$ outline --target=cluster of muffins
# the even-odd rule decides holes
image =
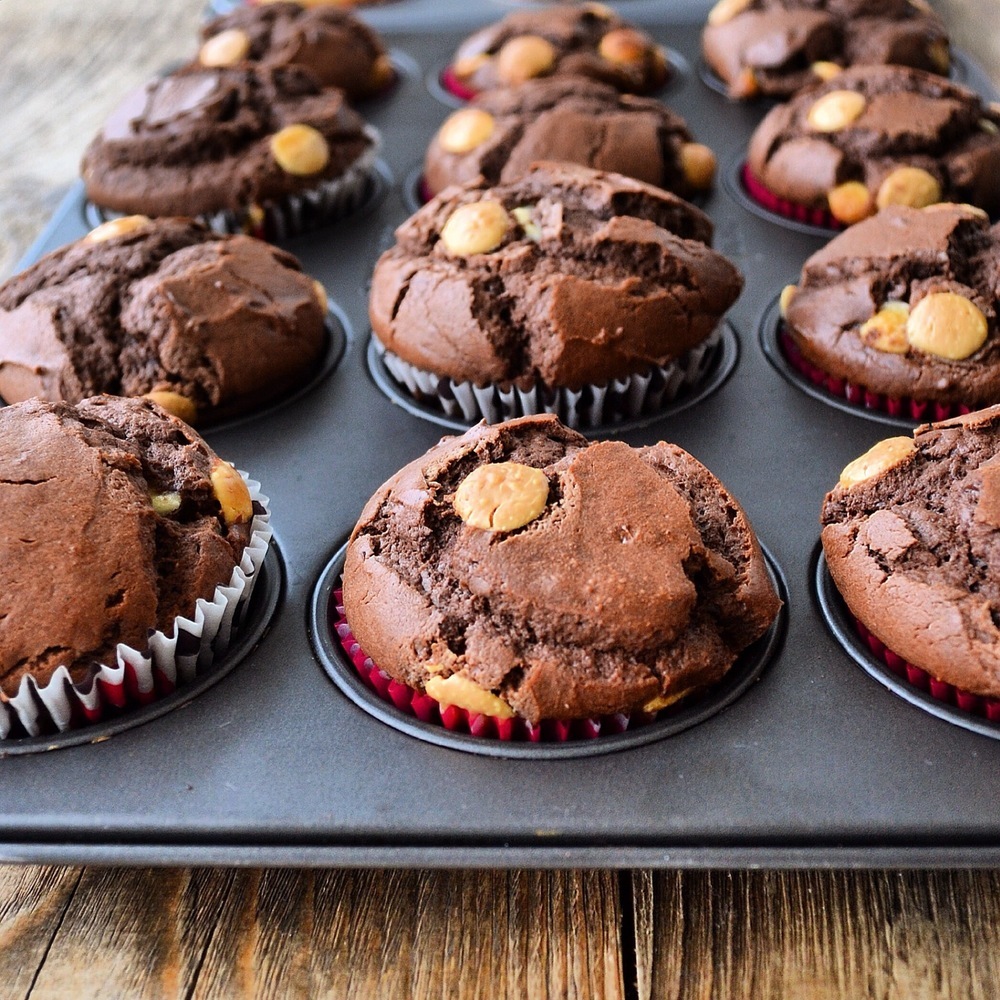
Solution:
[[[475,426],[406,465],[368,501],[349,540],[331,625],[368,684],[412,716],[486,737],[539,741],[615,733],[708,692],[773,628],[782,604],[759,542],[738,500],[695,457],[663,440],[642,449],[582,435],[661,413],[703,383],[719,352],[721,322],[745,284],[739,269],[712,247],[713,223],[694,203],[714,187],[716,157],[656,95],[674,72],[658,43],[598,3],[513,12],[460,44],[441,80],[466,105],[447,117],[429,143],[423,166],[424,205],[402,224],[373,269],[369,305],[374,347],[387,371],[414,401]],[[120,705],[162,696],[225,653],[234,619],[245,607],[271,537],[265,498],[189,428],[256,411],[302,386],[329,348],[326,293],[290,254],[267,243],[340,218],[366,197],[379,138],[350,105],[387,92],[396,75],[381,40],[359,21],[330,6],[281,2],[243,6],[205,26],[196,59],[128,96],[84,154],[87,197],[112,217],[81,240],[53,252],[0,287],[0,452],[0,488],[15,525],[4,541],[3,565],[20,567],[0,614],[0,736],[80,725]],[[704,57],[734,97],[790,97],[767,114],[752,139],[743,176],[750,195],[777,214],[847,230],[810,258],[781,299],[782,341],[790,361],[815,382],[893,414],[938,420],[853,462],[822,506],[823,544],[831,574],[873,649],[923,671],[954,698],[1000,698],[996,655],[1000,600],[992,581],[1000,519],[992,485],[1000,435],[999,377],[1000,231],[988,221],[1000,208],[1000,110],[946,79],[949,42],[937,17],[911,0],[865,15],[854,0],[720,0],[704,32]],[[53,567],[66,587],[47,599]]]

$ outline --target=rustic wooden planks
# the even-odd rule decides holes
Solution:
[[[633,874],[633,895],[649,929],[637,946],[640,1000],[707,1000],[711,998],[752,997],[756,1000],[860,998],[877,997],[886,1000],[947,1000],[958,997],[982,1000],[997,996],[1000,985],[1000,929],[997,922],[1000,872],[902,872],[670,872]]]
[[[71,997],[148,998],[365,998],[519,998],[541,1000],[552,997],[625,999],[617,874],[605,872],[478,872],[107,869],[0,868],[0,994],[44,1000]]]

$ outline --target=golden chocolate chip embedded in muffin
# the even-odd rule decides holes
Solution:
[[[491,531],[511,531],[524,526],[539,516],[547,504],[549,485],[547,478],[542,470],[514,462],[503,462],[479,466],[463,480],[455,494],[454,506],[461,519],[473,527]]]

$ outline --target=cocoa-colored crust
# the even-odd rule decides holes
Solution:
[[[705,245],[712,237],[711,221],[699,210],[668,192],[619,176],[564,164],[540,163],[515,182],[492,187],[481,180],[440,194],[396,230],[397,243],[378,260],[371,284],[370,315],[374,333],[387,348],[412,365],[463,382],[536,384],[574,389],[641,372],[676,358],[707,337],[742,289],[742,276],[728,260]],[[500,246],[491,252],[457,258],[438,237],[446,221],[459,206],[485,200],[498,201],[509,211],[528,206],[539,229],[537,241],[513,222]]]
[[[848,229],[807,260],[795,295],[787,309],[786,326],[803,357],[830,374],[889,397],[981,407],[1000,401],[1000,330],[997,323],[1000,306],[1000,225],[992,227],[980,214],[958,205],[941,205],[925,211],[895,205]],[[982,347],[964,360],[950,360],[913,349],[901,354],[878,350],[863,341],[859,328],[889,301],[905,302],[913,307],[928,294],[953,291],[974,303],[988,319],[988,336]]]
[[[841,66],[896,64],[938,73],[945,72],[949,39],[942,20],[932,11],[904,0],[764,0],[751,0],[746,10],[720,25],[706,25],[702,38],[702,51],[708,65],[727,85],[732,97],[745,98],[759,95],[787,98],[818,80],[811,66],[817,62],[831,62]],[[752,72],[752,85],[746,78]]]
[[[99,393],[138,397],[152,391],[172,391],[195,403],[198,423],[257,409],[308,378],[325,347],[324,312],[309,278],[292,255],[248,236],[221,236],[188,219],[154,219],[131,233],[100,242],[78,241],[54,251],[0,287],[0,396],[9,403],[36,397],[74,402]]]
[[[891,650],[941,680],[985,697],[1000,697],[1000,407],[995,407],[915,429],[916,450],[902,463],[851,488],[837,487],[827,495],[822,508],[822,543],[831,575],[852,613]]]
[[[485,55],[473,73],[459,77],[462,83],[479,92],[506,85],[498,74],[496,56],[504,44],[512,39],[527,35],[544,38],[553,46],[555,58],[552,68],[543,75],[589,78],[610,85],[623,92],[649,94],[665,84],[670,74],[670,69],[661,51],[650,36],[630,25],[609,9],[598,11],[585,5],[566,5],[538,10],[520,10],[510,13],[500,21],[477,31],[462,42],[452,60],[452,66]],[[642,57],[631,63],[609,61],[598,52],[601,41],[609,32],[627,29],[645,44]]]
[[[550,416],[535,416],[491,426],[479,425],[460,437],[446,439],[389,480],[366,505],[349,543],[344,574],[346,616],[359,643],[387,673],[412,686],[423,686],[432,663],[500,696],[527,720],[576,718],[637,709],[658,696],[671,696],[719,681],[742,650],[767,630],[780,607],[757,542],[740,506],[705,468],[678,446],[662,443],[636,450],[621,442],[591,443]],[[543,469],[551,484],[547,508],[534,520],[516,531],[495,533],[471,527],[456,515],[452,499],[459,484],[476,466],[507,460]]]
[[[98,396],[79,405],[31,401],[0,409],[0,499],[5,521],[0,542],[0,692],[11,697],[27,673],[44,686],[58,665],[66,665],[75,683],[86,680],[95,662],[113,664],[118,641],[143,651],[151,628],[171,632],[175,617],[192,615],[197,598],[210,598],[219,583],[228,582],[249,538],[249,525],[226,526],[209,477],[217,457],[193,430],[147,401]],[[173,515],[159,515],[152,509],[151,494],[180,493],[181,505]]]
[[[251,44],[246,59],[269,66],[299,66],[310,72],[322,86],[341,88],[352,101],[369,97],[384,89],[387,82],[376,66],[377,61],[387,55],[380,37],[369,27],[346,10],[327,6],[304,7],[294,1],[270,4],[238,7],[228,14],[210,21],[201,31],[202,39],[206,40],[224,31],[236,29],[245,33]]]
[[[1000,208],[1000,108],[985,104],[976,93],[930,73],[898,67],[863,67],[844,71],[830,81],[811,88],[769,111],[750,139],[748,165],[764,185],[781,198],[824,209],[832,187],[850,181],[861,181],[874,199],[886,175],[900,167],[919,167],[939,181],[943,201],[968,202],[995,214]],[[812,105],[825,94],[843,89],[863,94],[867,105],[855,122],[835,132],[818,132],[809,127],[807,116]]]
[[[313,189],[322,182],[342,176],[372,145],[360,117],[348,107],[342,91],[321,88],[308,72],[297,67],[268,67],[243,64],[235,67],[210,69],[192,65],[154,80],[128,95],[87,149],[81,165],[88,198],[96,204],[117,211],[150,215],[202,215],[225,210],[236,211]],[[321,132],[329,148],[329,160],[323,170],[305,177],[283,171],[270,151],[271,136],[291,124],[305,124]]]
[[[559,160],[623,174],[689,197],[696,192],[685,177],[679,159],[681,146],[692,138],[684,120],[656,100],[618,93],[613,87],[585,80],[559,78],[531,81],[516,88],[494,90],[481,94],[469,104],[493,115],[496,124],[490,138],[471,151],[460,155],[443,150],[436,135],[427,150],[423,178],[433,194],[453,184],[472,180],[481,175],[493,184],[513,180],[537,160]]]

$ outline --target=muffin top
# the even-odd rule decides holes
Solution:
[[[940,203],[921,210],[895,205],[848,229],[807,260],[800,281],[785,309],[785,325],[803,355],[826,372],[891,397],[967,405],[974,409],[1000,400],[1000,332],[997,327],[1000,304],[1000,225],[991,227],[985,213],[970,206]]]
[[[33,400],[0,409],[0,497],[6,524],[0,540],[0,692],[14,696],[22,678],[30,673],[43,686],[58,666],[66,665],[74,682],[86,680],[95,663],[113,664],[119,641],[143,651],[151,628],[171,632],[175,617],[192,615],[198,598],[210,598],[218,584],[228,582],[249,539],[253,513],[250,495],[238,473],[219,459],[193,430],[149,401],[99,396],[77,405]]]
[[[518,10],[467,38],[457,49],[449,69],[462,86],[474,91],[516,85],[537,77],[565,76],[590,78],[610,85],[621,91],[646,94],[660,88],[668,78],[670,71],[664,54],[649,35],[629,25],[603,4],[586,3],[579,5],[566,4],[539,10]]]
[[[995,407],[915,429],[912,438],[888,438],[845,468],[838,485],[826,496],[821,513],[823,546],[831,576],[852,613],[891,650],[936,677],[969,692],[989,697],[1000,697],[1000,407]]]
[[[429,146],[425,159],[424,180],[431,193],[438,193],[451,184],[469,181],[481,175],[490,183],[511,181],[537,160],[558,160],[616,172],[688,196],[712,187],[716,159],[706,146],[694,143],[684,120],[656,100],[618,93],[613,87],[583,79],[556,78],[530,81],[518,87],[485,92],[445,120]]]
[[[848,70],[771,110],[756,130],[750,142],[748,164],[754,175],[776,195],[803,204],[828,207],[839,221],[852,225],[890,203],[920,207],[940,201],[968,202],[993,213],[1000,211],[1000,105],[986,105],[974,92],[936,75],[899,67],[862,67]]]
[[[948,75],[950,62],[948,37],[943,22],[923,0],[787,0],[720,0],[710,12],[702,37],[702,51],[710,68],[724,81],[732,98],[749,98],[761,95],[784,98],[819,80],[828,80],[846,66],[896,64]]]
[[[623,711],[653,710],[722,678],[742,650],[766,631],[780,607],[758,544],[740,506],[708,470],[678,446],[662,443],[636,450],[621,442],[591,443],[550,416],[535,416],[472,429],[460,437],[446,439],[390,479],[367,504],[348,544],[343,586],[347,619],[362,648],[390,675],[447,703],[493,716],[518,715],[530,721],[580,718]]]
[[[493,186],[482,180],[444,191],[398,228],[396,245],[379,259],[372,281],[370,313],[374,333],[388,349],[414,366],[464,382],[533,384],[537,378],[549,386],[578,388],[639,372],[674,358],[706,338],[741,291],[743,277],[727,259],[710,249],[711,223],[700,210],[669,193],[618,175],[565,164],[539,163],[517,180]]]
[[[379,37],[371,28],[345,10],[327,6],[306,7],[294,2],[280,2],[262,5],[242,6],[208,23],[201,31],[203,43],[197,60],[204,66],[233,66],[245,60],[272,66],[297,65],[309,71],[322,86],[342,88],[352,101],[368,97],[385,89],[392,81],[394,73],[391,62]]]
[[[88,198],[98,205],[118,211],[151,215],[196,215],[243,208],[302,192],[340,175],[374,146],[361,118],[347,106],[342,91],[322,88],[304,69],[241,64],[234,67],[206,68],[194,65],[152,81],[128,95],[89,146],[81,163]]]
[[[257,409],[306,379],[325,349],[325,295],[291,255],[246,235],[222,236],[189,219],[128,217],[104,224],[84,238],[50,253],[0,287],[0,395],[9,403],[32,397],[75,402],[102,392],[125,396],[149,395],[189,422],[207,421]]]

